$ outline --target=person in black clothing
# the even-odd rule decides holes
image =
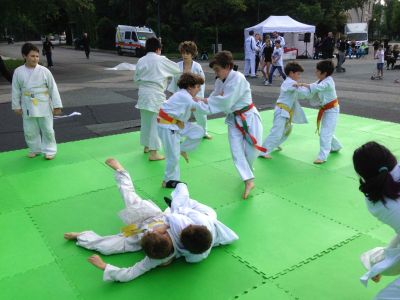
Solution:
[[[1,55],[0,58],[0,72],[5,79],[11,83],[12,81],[12,74],[7,68],[3,61]]]
[[[270,36],[267,34],[265,38],[265,43],[264,47],[262,51],[263,63],[261,67],[261,71],[264,77],[265,82],[267,82],[269,78],[269,74],[270,68],[272,61],[272,55],[274,48],[270,39]],[[265,68],[265,72],[264,70]]]
[[[335,43],[332,32],[329,32],[322,42],[321,48],[322,54],[323,59],[331,59],[333,56],[333,54]]]
[[[85,33],[83,34],[82,43],[87,59],[89,59],[90,49],[90,43],[87,33]]]
[[[375,40],[373,44],[374,52],[374,59],[376,55],[377,50],[378,52],[379,45],[382,43],[377,40]]]
[[[337,61],[336,72],[345,72],[346,70],[342,66],[345,61],[345,57],[347,49],[348,45],[349,46],[344,36],[343,35],[339,41],[338,40],[337,49],[338,47]]]
[[[53,66],[52,55],[52,49],[54,49],[54,47],[52,43],[51,42],[47,36],[46,39],[43,43],[43,48],[42,52],[44,56],[45,55],[47,60],[47,64],[48,68],[52,67]]]

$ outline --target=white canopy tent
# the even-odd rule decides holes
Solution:
[[[304,43],[304,33],[311,33],[310,41],[307,45],[307,51],[312,57],[314,40],[315,26],[311,25],[304,24],[297,21],[288,16],[271,16],[267,18],[267,19],[260,23],[251,27],[244,29],[244,34],[245,38],[247,37],[250,30],[251,30],[264,36],[267,33],[277,32],[282,33],[285,39],[285,48],[298,48],[298,55],[305,53],[306,47],[306,43]]]

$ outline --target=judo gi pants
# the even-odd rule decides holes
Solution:
[[[141,109],[140,111],[141,121],[140,142],[142,146],[147,147],[151,150],[161,150],[161,142],[159,138],[157,129],[158,125],[157,120],[158,113],[152,112],[147,110]]]
[[[325,111],[322,117],[320,131],[320,151],[318,155],[318,159],[325,161],[327,160],[328,156],[331,151],[338,151],[343,147],[338,140],[334,135],[335,130],[339,113],[337,112],[333,112]]]
[[[255,54],[248,58],[246,56],[245,60],[244,71],[244,75],[246,76],[251,75],[249,76],[255,77],[256,76],[255,71]]]
[[[55,155],[57,151],[57,147],[53,125],[53,116],[43,117],[27,117],[23,116],[23,125],[25,140],[30,150],[30,153],[41,153],[49,155]]]
[[[267,149],[267,153],[260,153],[260,155],[270,154],[270,153],[284,142],[287,138],[289,136],[292,125],[290,124],[287,125],[288,119],[282,116],[279,110],[275,110],[274,114],[274,118],[273,125],[268,136],[267,137],[262,146]]]
[[[374,299],[377,300],[400,300],[400,278],[397,278],[396,280],[392,282],[382,290],[378,293]]]
[[[133,252],[141,250],[140,242],[143,234],[138,234],[126,237],[121,233],[115,235],[105,236],[101,236],[92,231],[86,231],[78,236],[76,244],[87,249],[97,251],[105,255],[115,254],[118,253]],[[116,182],[120,192],[121,196],[124,201],[126,207],[135,210],[140,214],[141,210],[145,210],[149,215],[149,212],[155,216],[162,214],[162,211],[153,203],[149,201],[141,199],[136,193],[129,174],[125,171],[117,172],[116,170],[115,175]]]
[[[207,133],[207,115],[197,110],[193,112],[193,114],[195,118],[197,124],[204,129],[204,135],[208,134]]]
[[[234,164],[240,175],[243,181],[246,181],[254,178],[253,171],[253,163],[259,154],[259,151],[246,141],[241,132],[235,125],[228,121],[228,135],[230,146],[230,148]],[[255,113],[250,111],[245,113],[246,119],[249,129],[249,133],[256,138],[257,142],[260,143],[262,139],[263,129],[260,117]],[[227,118],[233,118],[233,114],[229,114]],[[242,121],[239,121],[240,126]],[[237,116],[236,118],[240,120]]]
[[[158,131],[164,148],[166,163],[166,169],[164,175],[164,181],[166,182],[170,180],[180,180],[180,175],[179,160],[181,151],[188,152],[193,151],[197,147],[204,135],[204,129],[201,127],[199,125],[187,122],[184,128],[180,130],[172,130],[168,128],[161,126],[158,127]],[[186,136],[186,138],[181,144],[181,138]]]

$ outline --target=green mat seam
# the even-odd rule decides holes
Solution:
[[[64,278],[66,280],[73,291],[75,295],[78,299],[84,299],[82,295],[80,293],[78,289],[73,282],[69,277],[67,273],[62,266],[62,264],[60,264],[60,260],[49,243],[47,239],[31,214],[29,210],[29,208],[25,208],[26,214],[33,224],[42,239],[43,242],[48,250],[51,254],[54,260],[54,262],[57,266]]]

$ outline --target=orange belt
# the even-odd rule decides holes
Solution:
[[[157,122],[161,124],[175,124],[181,129],[185,128],[184,127],[184,122],[181,121],[174,118],[170,116],[164,111],[161,109],[160,108],[159,114],[157,118]]]
[[[251,103],[251,104],[237,111],[234,111],[235,116],[239,116],[241,118],[242,122],[242,126],[240,126],[235,117],[235,122],[236,128],[240,131],[247,142],[258,150],[262,152],[267,152],[267,149],[258,145],[255,137],[249,133],[249,129],[247,123],[244,113],[248,111],[254,107],[254,103]]]
[[[323,115],[326,110],[339,106],[339,104],[338,99],[335,99],[321,107],[318,113],[317,120],[317,131],[319,135],[320,129],[320,125],[322,118]]]

